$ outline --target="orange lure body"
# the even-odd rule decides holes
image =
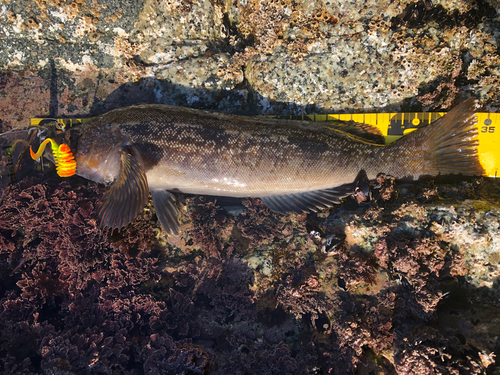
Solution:
[[[31,157],[35,160],[41,157],[42,154],[45,149],[46,145],[50,142],[52,147],[52,151],[56,167],[57,174],[61,177],[68,177],[73,176],[76,172],[76,162],[74,157],[68,145],[63,143],[64,144],[59,145],[53,140],[50,138],[48,138],[42,142],[39,148],[37,153],[34,153],[30,146],[30,153]]]

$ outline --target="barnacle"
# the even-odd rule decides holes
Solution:
[[[72,153],[68,145],[63,143],[64,144],[59,145],[53,140],[51,138],[47,138],[46,140],[42,142],[37,152],[38,153],[34,153],[30,146],[30,154],[33,160],[40,158],[46,146],[50,141],[52,148],[53,154],[57,172],[60,177],[69,177],[74,175],[76,171],[76,162]]]
[[[493,18],[496,14],[496,10],[484,0],[478,0],[475,5],[470,7],[470,9],[448,11],[441,4],[433,5],[431,0],[420,0],[408,5],[399,16],[395,17],[391,20],[391,27],[394,31],[402,26],[406,26],[410,28],[419,28],[430,22],[435,22],[444,27],[464,26],[468,28],[472,28],[487,18]]]

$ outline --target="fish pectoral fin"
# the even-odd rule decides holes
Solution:
[[[106,194],[104,202],[99,212],[99,218],[102,226],[112,230],[119,229],[128,224],[137,217],[144,207],[147,202],[148,194],[148,185],[145,172],[141,164],[128,150],[124,148],[120,152],[120,171],[118,177],[112,184],[109,190]]]
[[[171,193],[167,191],[163,190],[158,190],[154,191],[151,191],[153,203],[157,216],[165,232],[175,235],[179,235],[179,229],[180,225],[178,219],[178,209],[177,211],[175,196]]]
[[[355,183],[351,183],[332,188],[314,191],[283,195],[275,195],[262,197],[260,198],[267,207],[274,211],[284,214],[288,212],[303,213],[317,212],[331,207],[336,204],[340,203],[340,199],[345,197],[353,193],[356,185]]]

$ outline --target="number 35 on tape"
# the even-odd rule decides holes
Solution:
[[[447,112],[433,112],[415,113],[378,113],[327,115],[315,116],[317,122],[322,116],[326,121],[335,119],[345,121],[351,121],[369,124],[378,128],[386,138],[387,143],[392,142],[404,135],[416,129],[421,125],[430,123],[445,115]],[[479,159],[485,171],[485,176],[492,177],[500,177],[500,113],[492,113],[481,112],[476,113],[477,119],[477,123],[479,138],[478,153]]]
[[[349,122],[364,123],[377,127],[385,137],[387,143],[391,143],[402,136],[416,129],[421,125],[428,124],[438,119],[446,114],[446,112],[412,112],[410,113],[377,113],[343,114],[307,115],[297,116],[268,116],[272,117],[314,121],[326,121],[339,120]],[[481,112],[476,113],[479,138],[478,153],[480,162],[485,170],[485,176],[492,177],[500,177],[500,113],[492,113]],[[30,126],[41,126],[44,121],[56,121],[62,123],[67,127],[81,124],[91,120],[91,118],[81,119],[52,119],[32,118]]]

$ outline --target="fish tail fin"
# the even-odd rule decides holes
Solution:
[[[472,113],[474,99],[470,98],[453,109],[444,116],[440,118],[431,124],[421,128],[400,139],[398,147],[411,149],[420,144],[424,154],[422,156],[425,161],[421,175],[436,175],[460,174],[467,175],[482,175],[484,170],[479,160],[477,149],[478,143],[477,117]]]

